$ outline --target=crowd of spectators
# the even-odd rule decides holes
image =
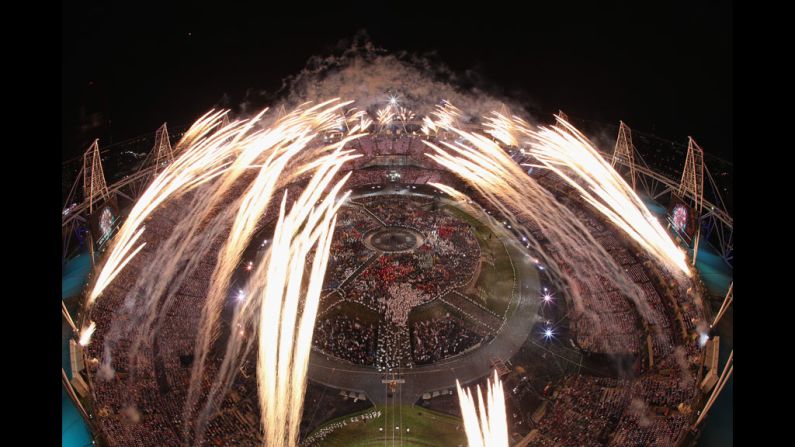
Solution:
[[[698,394],[692,370],[699,353],[694,335],[702,323],[702,312],[692,290],[682,290],[669,274],[615,236],[616,232],[583,210],[577,214],[591,233],[642,291],[649,310],[639,310],[606,279],[598,290],[582,290],[584,309],[571,315],[571,331],[577,346],[588,352],[614,354],[640,354],[645,348],[645,336],[651,336],[656,368],[630,379],[601,378],[583,375],[569,377],[556,387],[547,410],[535,427],[540,434],[528,445],[670,445],[687,427],[688,416],[678,410],[680,404],[691,402]],[[479,336],[451,317],[414,322],[408,332],[409,312],[471,275],[480,256],[479,247],[467,225],[440,211],[430,210],[431,202],[380,197],[365,201],[365,206],[386,224],[411,227],[425,234],[425,243],[414,253],[384,255],[365,267],[371,255],[360,239],[363,234],[381,224],[362,210],[347,206],[340,211],[329,263],[326,289],[340,288],[343,298],[365,305],[386,318],[380,326],[343,315],[317,321],[315,346],[352,363],[390,367],[434,362],[464,351],[478,342]],[[155,346],[145,342],[134,362],[127,357],[132,341],[115,329],[133,324],[123,300],[136,283],[153,245],[148,246],[123,269],[93,308],[90,317],[98,326],[93,341],[87,350],[87,366],[93,389],[98,424],[110,445],[143,446],[182,445],[183,412],[190,375],[196,331],[215,257],[206,257],[181,285],[164,317]],[[210,419],[200,445],[261,445],[256,405],[240,395],[257,395],[255,390],[236,383],[236,398],[225,398],[220,411]],[[349,187],[388,184],[391,172],[400,173],[400,184],[419,184],[437,181],[455,185],[453,176],[445,172],[408,166],[356,170],[349,180]],[[365,137],[357,141],[364,156],[355,162],[362,167],[380,155],[398,155],[428,163],[420,138]],[[147,224],[147,238],[164,240],[179,217],[167,208]],[[543,173],[538,180],[576,203],[578,195],[555,175]],[[524,223],[532,235],[543,241],[540,229],[531,222]],[[211,358],[207,365],[209,375],[214,374],[220,359]],[[113,357],[106,357],[104,339],[112,339]],[[201,396],[208,394],[209,380],[201,383]],[[559,257],[555,259],[565,271],[569,260]],[[294,201],[300,188],[292,188],[289,199]],[[343,283],[361,268],[361,272],[343,287]],[[274,215],[275,200],[265,215]],[[134,369],[136,382],[129,379]],[[218,243],[209,250],[217,252]]]
[[[450,285],[471,277],[479,259],[479,246],[468,225],[439,210],[427,210],[428,204],[417,203],[410,199],[385,196],[364,203],[376,215],[388,225],[412,227],[426,233],[425,242],[415,251],[406,253],[384,254],[362,271],[344,290],[346,298],[376,310],[398,325],[405,325],[409,312],[413,307],[436,297]],[[399,217],[403,209],[411,218]]]
[[[571,375],[554,387],[554,394],[547,403],[545,414],[533,423],[529,414],[519,418],[519,422],[528,422],[534,429],[528,438],[530,446],[587,445],[672,446],[687,430],[691,406],[698,396],[696,380],[698,356],[695,334],[701,321],[702,310],[693,290],[683,290],[667,271],[656,266],[643,251],[619,239],[614,229],[604,224],[588,212],[588,207],[570,187],[553,174],[547,172],[538,175],[537,180],[563,197],[591,234],[623,269],[641,292],[640,302],[633,302],[605,277],[595,289],[580,284],[582,310],[571,314],[570,328],[577,345],[586,352],[610,354],[646,354],[646,338],[650,338],[654,363],[631,373],[631,378],[620,379],[590,376],[586,373]],[[565,272],[571,273],[567,259],[550,249],[552,257]],[[546,247],[540,229],[528,221],[527,228]]]
[[[613,446],[671,446],[686,430],[687,415],[679,411],[675,406],[676,398],[686,398],[681,395],[660,401],[648,399],[648,395],[657,393],[657,385],[653,384],[654,378],[620,380],[613,378],[582,376],[567,377],[553,394],[547,404],[545,413],[535,426],[537,433],[531,435],[530,446],[590,445]]]
[[[369,249],[362,243],[362,236],[380,225],[373,217],[357,207],[346,207],[339,209],[335,230],[330,249],[329,259],[325,279],[324,289],[335,289],[341,286],[344,280],[350,277],[357,268],[375,253]]]
[[[213,256],[202,258],[181,285],[165,312],[158,334],[151,340],[143,339],[138,356],[130,358],[134,330],[134,308],[124,304],[128,291],[134,288],[151,252],[145,249],[123,269],[93,308],[90,317],[98,326],[87,352],[87,368],[93,391],[97,423],[109,445],[137,447],[183,445],[184,409],[190,380],[195,341],[195,333],[215,260]],[[240,395],[256,396],[255,385],[243,377],[234,392],[222,400],[221,408],[209,419],[198,445],[217,446],[253,446],[262,444],[256,404],[247,399],[239,399]],[[172,207],[156,211],[160,215],[147,224],[147,237],[165,238],[169,233],[180,207]],[[220,360],[212,355],[206,365],[206,374],[200,385],[200,402],[207,395],[210,385],[207,377],[215,373]],[[105,349],[106,340],[113,348],[109,357]],[[220,248],[220,240],[212,244],[211,250]],[[249,390],[239,391],[247,386]]]
[[[359,304],[383,317],[377,331],[377,343],[375,349],[375,363],[378,368],[386,369],[399,366],[413,366],[414,359],[408,325],[409,315],[413,309],[471,280],[480,256],[480,247],[468,225],[434,206],[431,199],[386,195],[355,200],[354,205],[362,208],[348,211],[338,219],[337,237],[341,248],[338,253],[333,253],[327,285],[340,287],[343,300]],[[361,237],[371,230],[375,221],[370,216],[376,216],[382,225],[411,228],[423,234],[424,241],[416,250],[399,253],[379,253],[374,258],[369,250],[362,249]],[[368,351],[371,346],[354,327],[354,330],[339,332],[356,341],[355,346],[340,342],[319,341],[316,345],[334,356],[356,363],[372,364],[372,357],[362,354],[361,348],[366,345]],[[454,339],[448,334],[445,339],[452,346],[442,347],[445,356],[452,352],[460,352],[460,345],[453,347]],[[319,328],[316,339],[328,337],[328,328]],[[350,348],[355,354],[346,353]]]
[[[439,169],[429,169],[412,166],[396,166],[387,168],[381,167],[372,167],[353,171],[345,186],[352,188],[369,187],[385,187],[391,184],[410,186],[421,185],[431,183],[438,183],[453,184],[457,183],[453,174],[447,171]],[[349,171],[345,171],[338,174],[339,178],[348,174]]]
[[[377,324],[363,322],[357,317],[351,317],[345,314],[338,314],[332,317],[327,317],[316,320],[314,342],[316,347],[337,357],[355,364],[374,365],[376,356]]]
[[[369,135],[357,139],[352,145],[363,156],[354,161],[356,168],[370,164],[376,157],[387,156],[396,156],[403,157],[408,161],[420,165],[428,164],[429,159],[423,155],[427,150],[427,146],[421,141],[421,137],[413,136],[405,136],[399,137],[383,135]]]
[[[458,354],[467,350],[482,340],[476,333],[466,328],[463,322],[447,314],[443,317],[426,320],[415,321],[411,329],[412,353],[415,364],[429,364]]]
[[[545,187],[562,195],[564,203],[572,204],[571,210],[593,237],[625,272],[642,293],[639,301],[634,301],[626,296],[612,279],[600,277],[597,287],[592,287],[580,281],[573,273],[570,263],[574,261],[553,247],[547,247],[539,229],[531,222],[526,223],[527,227],[542,243],[560,268],[570,276],[580,294],[580,306],[576,306],[570,317],[572,331],[578,346],[588,352],[607,354],[620,354],[639,355],[646,349],[646,336],[650,337],[654,356],[665,357],[672,352],[676,339],[673,333],[671,311],[667,309],[646,271],[645,257],[619,240],[614,230],[601,222],[588,211],[588,207],[577,194],[570,194],[572,188],[560,180],[557,176],[547,173],[537,175],[536,180]]]

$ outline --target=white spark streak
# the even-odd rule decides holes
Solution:
[[[296,444],[313,329],[336,213],[347,196],[337,197],[348,176],[331,184],[343,164],[359,156],[342,149],[348,142],[363,135],[350,130],[343,140],[326,147],[309,146],[321,133],[339,126],[341,108],[350,103],[334,99],[311,107],[304,104],[291,113],[279,117],[268,127],[257,130],[265,111],[250,120],[233,122],[218,131],[223,112],[212,112],[199,119],[180,142],[180,156],[153,180],[134,207],[114,242],[89,296],[91,304],[144,246],[145,220],[165,203],[196,189],[183,218],[175,225],[170,236],[152,249],[134,287],[128,293],[126,310],[134,323],[106,338],[106,344],[120,337],[123,329],[136,332],[129,354],[130,359],[157,333],[184,275],[180,273],[195,267],[195,259],[206,253],[214,239],[223,238],[202,311],[186,408],[186,442],[190,442],[188,427],[193,426],[193,443],[200,444],[206,422],[232,382],[251,340],[242,338],[252,327],[259,349],[257,377],[266,446],[292,446]],[[276,232],[265,256],[258,263],[242,293],[246,298],[240,304],[232,326],[244,329],[232,331],[223,360],[198,418],[192,418],[204,374],[204,365],[230,283],[232,275],[278,189],[308,175],[308,184],[287,213],[284,193]],[[246,175],[244,193],[228,204],[230,190]],[[304,281],[307,254],[315,250],[308,281]],[[88,344],[92,326],[80,336]],[[364,115],[354,114],[356,121]]]
[[[632,189],[579,131],[566,121],[558,118],[558,127],[543,127],[537,132],[525,132],[536,140],[530,143],[530,153],[551,170],[580,192],[583,198],[635,241],[648,252],[654,256],[673,273],[691,275],[684,252],[676,246],[661,224],[652,216]]]
[[[80,335],[79,344],[84,347],[88,346],[90,344],[91,338],[94,332],[95,332],[96,326],[95,322],[91,321],[89,325],[82,330],[81,329]]]
[[[476,408],[475,399],[470,390],[463,390],[457,379],[456,384],[463,419],[469,447],[508,447],[509,443],[505,405],[505,399],[502,385],[495,370],[493,380],[488,381],[486,395],[486,404],[479,385],[477,389],[477,397],[478,403]]]

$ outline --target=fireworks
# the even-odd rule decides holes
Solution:
[[[96,329],[96,325],[93,321],[80,332],[79,344],[84,347],[88,346],[90,344],[91,338]]]
[[[262,427],[268,447],[294,446],[297,441],[312,337],[337,211],[349,193],[340,193],[350,174],[340,177],[341,167],[358,156],[345,145],[366,133],[374,121],[361,111],[342,109],[350,103],[334,99],[311,107],[307,104],[267,122],[264,111],[254,117],[219,127],[225,112],[211,112],[200,118],[178,143],[178,158],[157,176],[134,205],[113,243],[88,297],[90,306],[135,256],[147,257],[134,286],[127,293],[122,320],[131,324],[106,336],[106,352],[129,331],[134,331],[129,357],[133,358],[152,341],[174,301],[176,291],[200,259],[212,256],[215,261],[201,315],[185,409],[184,442],[201,444],[206,425],[226,395],[246,354],[257,352],[256,374]],[[422,131],[427,135],[443,130],[458,137],[452,142],[426,141],[428,157],[460,177],[505,218],[503,232],[518,232],[524,247],[532,248],[539,269],[549,268],[551,278],[570,294],[577,312],[584,314],[583,293],[598,289],[603,278],[609,278],[623,294],[633,300],[644,317],[650,312],[640,290],[573,212],[521,168],[500,145],[487,136],[460,129],[464,113],[445,100],[430,117],[423,117]],[[554,172],[581,195],[583,199],[672,271],[690,274],[683,254],[623,180],[576,129],[560,119],[560,126],[535,129],[517,117],[495,112],[484,118],[485,134],[513,147],[522,146],[541,166]],[[484,397],[478,388],[478,410],[472,394],[457,385],[469,446],[508,446],[503,388],[496,374]],[[231,294],[236,304],[231,331],[222,361],[206,395],[201,388],[212,343],[234,274],[265,217],[275,218],[275,230],[258,259],[244,261],[247,283]],[[153,213],[182,198],[183,212],[166,239],[147,247],[145,222]],[[414,113],[393,101],[375,114],[379,127],[414,119]],[[476,201],[446,184],[431,184],[468,208]],[[341,140],[320,148],[315,143],[324,131],[348,129]],[[301,178],[307,184],[297,197],[274,197],[278,191]],[[87,347],[96,326],[93,322],[80,333],[80,344]],[[526,227],[538,229],[552,249],[546,250]],[[556,337],[552,327],[542,328],[546,340]],[[545,291],[543,302],[551,305],[554,297]]]
[[[511,119],[498,112],[492,112],[492,116],[485,117],[484,126],[484,131],[509,146],[518,146],[519,144],[516,128]],[[519,119],[514,117],[517,122]]]
[[[529,146],[528,154],[533,156],[545,167],[553,171],[579,192],[585,200],[661,262],[671,273],[690,275],[684,252],[677,247],[657,220],[652,216],[632,189],[577,129],[561,118],[557,118],[557,126],[542,127],[534,132],[528,123],[516,117],[509,118],[494,111],[493,116],[487,119],[485,126],[489,134],[508,145],[517,146],[521,138],[525,138]]]
[[[642,293],[624,271],[594,238],[577,216],[531,177],[527,176],[500,146],[485,136],[451,128],[460,138],[453,143],[441,142],[447,151],[429,141],[423,142],[435,151],[426,155],[463,179],[506,218],[506,229],[508,224],[526,238],[528,246],[543,259],[543,263],[552,270],[553,277],[566,282],[557,284],[561,287],[569,289],[578,312],[584,312],[582,289],[590,290],[599,287],[601,277],[612,278],[625,295],[634,300],[642,312],[648,312],[648,306],[642,298]],[[567,260],[568,267],[565,271],[526,228],[525,223],[538,228],[563,259]],[[467,196],[446,186],[434,185],[459,200],[471,201]]]
[[[262,297],[259,319],[259,352],[257,366],[258,389],[263,426],[268,446],[290,446],[296,443],[301,413],[312,334],[335,221],[335,213],[348,194],[337,202],[336,194],[347,179],[347,176],[335,186],[318,208],[312,207],[317,192],[323,190],[324,184],[318,184],[314,191],[306,191],[292,209],[285,218],[283,199],[267,267],[267,281],[259,292]],[[308,253],[317,244],[317,253],[313,260],[302,312],[298,312],[302,281]]]
[[[109,347],[126,330],[134,331],[130,355],[133,359],[161,326],[163,316],[174,302],[174,288],[195,265],[194,259],[206,254],[211,242],[223,238],[209,287],[196,340],[196,352],[186,404],[186,440],[192,424],[195,443],[199,443],[207,419],[232,382],[244,352],[248,352],[252,341],[243,337],[247,330],[232,331],[222,364],[199,416],[193,418],[208,351],[234,270],[270,204],[275,191],[302,176],[309,176],[308,184],[287,212],[287,194],[281,198],[276,232],[263,258],[247,267],[252,273],[248,284],[236,293],[240,306],[234,317],[236,327],[253,328],[259,348],[257,375],[266,445],[271,446],[295,445],[314,321],[336,212],[347,195],[337,196],[348,177],[333,181],[341,166],[357,156],[341,148],[362,134],[351,133],[331,146],[307,149],[320,133],[339,126],[339,109],[349,103],[333,100],[308,108],[301,107],[276,119],[268,128],[262,125],[263,112],[249,120],[238,121],[218,129],[223,113],[211,113],[198,120],[179,144],[181,155],[156,178],[139,199],[121,229],[89,296],[92,304],[114,278],[144,248],[145,220],[165,203],[194,192],[184,217],[175,225],[170,236],[149,252],[140,278],[128,295],[126,311],[134,324],[105,338]],[[230,203],[224,203],[241,179],[250,180],[241,196]],[[310,250],[315,250],[308,282],[304,280],[304,268]],[[81,343],[88,343],[93,326],[81,333]]]
[[[281,119],[275,127],[266,130],[250,133],[251,128],[260,121],[267,109],[251,119],[233,123],[214,133],[210,133],[220,125],[220,120],[225,114],[221,112],[210,112],[198,120],[187,132],[178,146],[178,150],[185,148],[182,155],[162,172],[138,199],[123,226],[89,296],[91,304],[119,272],[145,245],[145,242],[132,249],[144,231],[143,221],[159,206],[169,199],[184,194],[202,184],[222,175],[227,188],[259,157],[271,150],[269,161],[280,152],[288,152],[292,155],[311,139],[307,133],[312,126],[324,131],[334,124],[334,111],[349,103],[341,103],[328,107],[333,100],[305,110],[299,109]],[[212,198],[216,200],[225,192],[226,188],[218,188],[218,193]],[[285,147],[285,142],[300,139],[294,145]],[[229,157],[236,157],[233,163],[229,161]]]
[[[460,405],[469,447],[509,447],[504,393],[502,385],[495,370],[492,382],[488,381],[485,401],[479,385],[477,389],[477,397],[478,403],[476,409],[475,398],[469,390],[463,390],[457,380],[456,384]]]
[[[376,114],[379,125],[383,127],[391,123],[395,115],[394,111],[391,105],[381,109],[379,109]]]
[[[552,170],[580,192],[583,198],[615,225],[622,230],[648,252],[654,256],[673,273],[691,275],[684,252],[677,247],[665,230],[646,208],[632,189],[577,129],[562,119],[558,119],[559,127],[544,127],[536,132],[524,132],[535,138],[529,152],[545,166]]]
[[[414,113],[410,110],[406,108],[402,107],[401,106],[398,112],[398,117],[404,124],[409,121],[411,121],[415,117]]]

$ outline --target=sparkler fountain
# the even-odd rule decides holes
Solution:
[[[505,398],[501,382],[495,370],[493,380],[488,382],[485,401],[479,385],[477,389],[477,395],[478,405],[475,404],[475,399],[470,390],[463,390],[458,382],[456,384],[459,400],[469,447],[509,447],[509,442],[505,404]]]

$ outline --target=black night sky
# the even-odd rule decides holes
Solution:
[[[498,6],[486,12],[487,2],[471,6],[431,7],[421,4],[369,2],[360,5],[339,1],[321,8],[298,5],[290,10],[259,1],[256,7],[215,2],[207,6],[143,6],[136,1],[114,5],[64,4],[62,24],[63,159],[79,154],[94,137],[106,144],[154,131],[164,120],[171,125],[186,125],[228,96],[231,107],[244,101],[246,90],[276,92],[283,78],[299,71],[311,55],[331,55],[343,40],[364,29],[376,45],[391,51],[405,50],[417,54],[434,53],[433,58],[462,73],[470,70],[497,93],[521,98],[529,111],[544,120],[560,108],[573,118],[611,123],[622,119],[634,129],[683,143],[691,134],[708,153],[732,160],[732,4],[713,2],[694,4],[661,3],[656,6],[604,4],[583,7],[572,3],[515,7]]]

